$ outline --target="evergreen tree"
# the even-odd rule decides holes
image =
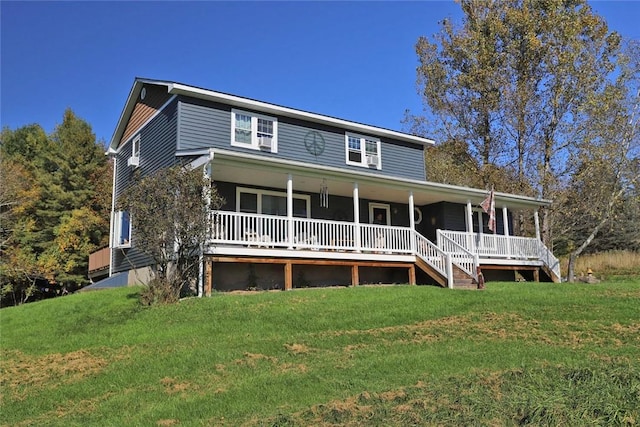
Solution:
[[[89,125],[68,109],[64,114],[62,122],[49,137],[38,124],[28,125],[15,130],[3,129],[0,144],[3,183],[16,182],[3,188],[12,189],[3,193],[3,229],[0,268],[3,291],[2,296],[13,295],[16,302],[25,301],[33,292],[33,286],[36,279],[74,286],[80,286],[87,282],[86,276],[89,252],[108,243],[109,217],[111,194],[111,168],[106,158],[102,144],[97,143]]]

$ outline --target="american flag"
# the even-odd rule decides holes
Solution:
[[[495,205],[495,201],[494,190],[493,185],[490,193],[484,201],[480,205],[485,213],[489,214],[488,228],[494,233],[496,233],[496,226]]]

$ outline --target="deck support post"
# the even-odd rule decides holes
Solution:
[[[288,173],[287,180],[287,225],[288,231],[287,235],[288,245],[289,243],[288,249],[293,249],[293,239],[294,241],[293,232],[293,190],[292,175]]]
[[[415,269],[415,265],[411,265],[408,269],[409,285],[416,285],[416,278]]]
[[[412,254],[416,254],[416,246],[415,225],[414,198],[413,191],[409,191],[409,213],[410,233],[410,245]]]
[[[356,252],[361,252],[361,241],[360,222],[359,199],[359,194],[358,183],[354,182],[353,192],[354,214],[354,243]]]
[[[291,290],[292,288],[292,265],[291,261],[287,261],[284,265],[284,289],[287,290]]]
[[[210,297],[212,292],[213,272],[213,262],[209,259],[205,259],[205,271],[204,278],[205,296]]]
[[[540,274],[540,270],[541,269],[537,268],[533,270],[533,276],[534,282],[538,282],[540,281],[540,277],[539,272]]]
[[[357,286],[359,283],[359,269],[358,264],[353,264],[351,270],[351,282],[352,286]]]

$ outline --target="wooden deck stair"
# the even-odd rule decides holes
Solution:
[[[426,262],[417,256],[415,264],[418,268],[424,272],[437,282],[441,287],[447,287],[447,278]]]
[[[477,284],[475,280],[460,268],[453,264],[453,289],[477,289]],[[427,274],[438,283],[441,287],[448,287],[448,283],[447,278],[423,260],[418,257],[417,256],[415,264],[418,268]]]
[[[561,278],[556,275],[551,268],[545,264],[541,267],[541,270],[551,281],[555,283],[559,283],[561,282]]]

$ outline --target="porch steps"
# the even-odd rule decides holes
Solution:
[[[561,278],[556,275],[545,263],[541,268],[542,272],[554,283],[559,283],[561,282]]]
[[[455,265],[453,265],[453,289],[477,289],[477,284],[475,280],[461,269]],[[448,279],[436,270],[421,258],[417,257],[416,260],[415,265],[437,282],[441,287],[448,287]]]
[[[477,284],[475,280],[465,272],[461,269],[455,265],[453,265],[453,289],[477,289]]]

